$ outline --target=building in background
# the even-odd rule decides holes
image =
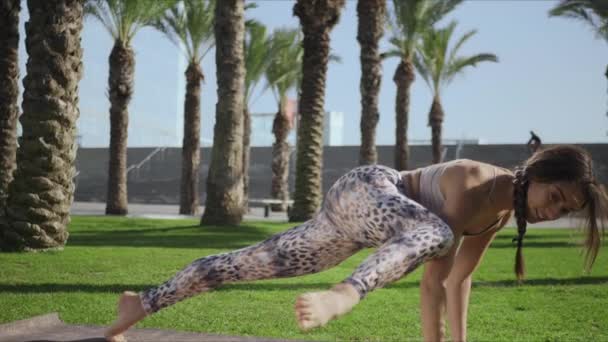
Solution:
[[[344,116],[343,112],[331,111],[326,112],[324,119],[324,146],[344,146]]]
[[[273,123],[276,113],[251,113],[251,136],[250,145],[253,147],[264,147],[271,146],[274,142],[275,138],[272,132]],[[295,131],[293,128],[288,135],[287,140],[290,146],[295,146],[296,136]]]
[[[272,146],[275,138],[272,132],[273,121],[275,117],[276,113],[251,113],[252,130],[251,135],[251,146],[259,147]],[[324,122],[324,146],[344,146],[344,113],[335,111],[329,111],[325,113]],[[296,129],[292,129],[289,134],[287,140],[290,146],[295,146],[296,140]]]

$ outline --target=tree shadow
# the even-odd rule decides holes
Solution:
[[[71,340],[66,340],[62,339],[58,340],[53,339],[51,340],[46,339],[42,340],[28,340],[24,342],[104,342],[108,341],[106,339],[101,337],[96,337],[98,338],[90,338]]]
[[[556,247],[577,248],[581,247],[584,236],[583,234],[574,230],[565,230],[562,232],[557,232],[554,234],[539,234],[529,233],[525,235],[523,243],[525,247],[550,248]],[[516,247],[516,243],[512,241],[517,235],[515,231],[513,234],[503,234],[497,235],[491,245],[491,247],[498,248],[509,248]],[[608,235],[602,240],[602,246],[608,246]]]
[[[523,244],[524,248],[555,248],[559,247],[564,248],[577,248],[581,246],[574,241],[570,242],[564,241],[527,241],[527,238],[524,238]],[[490,248],[513,248],[517,247],[516,243],[511,241],[496,241],[491,244]]]
[[[0,291],[10,293],[56,293],[60,292],[71,293],[77,292],[96,293],[120,293],[124,291],[129,291],[140,292],[160,285],[163,283],[153,284],[70,284],[52,283],[30,284],[4,284],[0,283]],[[243,282],[227,284],[213,290],[214,292],[235,291],[272,291],[283,290],[287,291],[298,290],[325,289],[329,288],[335,284],[328,282],[300,283],[276,283],[254,282]]]
[[[552,239],[565,238],[565,236],[563,235],[535,234],[529,234],[529,233],[525,235],[524,240],[548,240]],[[505,233],[498,235],[494,238],[494,241],[510,241],[517,236],[517,232],[512,232],[511,234],[507,233]]]
[[[560,278],[538,278],[526,279],[522,284],[518,284],[517,280],[506,280],[484,281],[473,281],[472,288],[507,287],[534,286],[562,286],[585,285],[608,284],[608,276],[596,276],[592,277]],[[399,283],[387,286],[387,288],[415,288],[419,287],[419,282],[400,282]]]
[[[206,231],[212,231],[217,227],[209,227],[209,230],[205,227],[200,226],[196,225],[189,225],[185,226],[181,226],[159,227],[145,227],[129,229],[124,229],[120,228],[112,229],[108,228],[104,229],[90,229],[88,228],[79,230],[72,234],[104,234],[118,232],[126,234],[131,233],[137,233],[135,234],[144,233],[166,233],[184,231],[194,230],[196,228]]]
[[[127,290],[139,292],[161,285],[161,283],[157,284],[69,284],[53,283],[31,284],[4,284],[0,283],[0,291],[12,293],[40,293],[59,292],[72,293],[76,292],[99,293],[119,293]],[[562,286],[608,284],[608,276],[595,276],[593,277],[559,278],[540,278],[526,279],[521,285],[515,280],[473,281],[472,288],[497,287],[542,286]],[[283,291],[329,289],[336,283],[329,282],[287,283],[260,281],[262,282],[243,282],[226,284],[213,290],[221,292],[238,291]],[[386,286],[387,289],[395,288],[398,289],[419,288],[419,281],[402,281]]]
[[[185,226],[150,228],[103,230],[84,230],[73,232],[70,236],[66,246],[109,247],[155,247],[180,248],[239,249],[262,241],[273,235],[267,231],[251,225],[244,225],[224,227],[191,225]]]
[[[530,286],[560,286],[583,285],[608,284],[608,276],[596,276],[592,277],[561,278],[543,278],[525,279],[520,286],[515,279],[511,280],[487,281],[474,281],[471,287],[507,287]]]

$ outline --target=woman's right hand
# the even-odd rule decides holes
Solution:
[[[453,265],[454,259],[459,243],[455,243],[447,255],[430,261],[425,264],[423,276],[421,283],[421,316],[424,341],[438,341],[442,340],[442,313],[444,310],[446,302],[446,293],[445,282]],[[460,242],[460,236],[455,241]]]

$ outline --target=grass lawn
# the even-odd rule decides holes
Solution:
[[[192,261],[203,256],[246,246],[292,226],[284,223],[248,222],[232,228],[198,227],[196,220],[163,220],[93,217],[74,217],[70,227],[70,238],[64,251],[26,254],[16,253],[0,254],[0,324],[56,311],[67,323],[105,325],[113,321],[117,295],[124,290],[143,290],[161,283]],[[602,250],[592,272],[585,276],[582,271],[582,257],[577,243],[580,236],[572,229],[539,229],[528,231],[524,250],[528,272],[526,284],[518,287],[514,282],[513,265],[515,249],[510,242],[516,231],[508,227],[500,233],[475,275],[469,313],[469,340],[474,341],[608,341],[608,250]],[[420,339],[419,300],[418,284],[421,273],[420,269],[398,282],[372,293],[349,314],[323,328],[304,334],[297,329],[293,312],[293,304],[297,295],[308,291],[326,289],[348,276],[371,251],[366,249],[335,268],[318,274],[295,278],[231,284],[177,304],[145,319],[138,326],[222,334],[313,340],[401,341]]]

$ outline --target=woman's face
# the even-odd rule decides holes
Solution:
[[[528,188],[527,221],[532,223],[555,220],[571,212],[581,210],[584,203],[584,197],[581,187],[575,183],[569,182],[544,183],[531,181]]]

